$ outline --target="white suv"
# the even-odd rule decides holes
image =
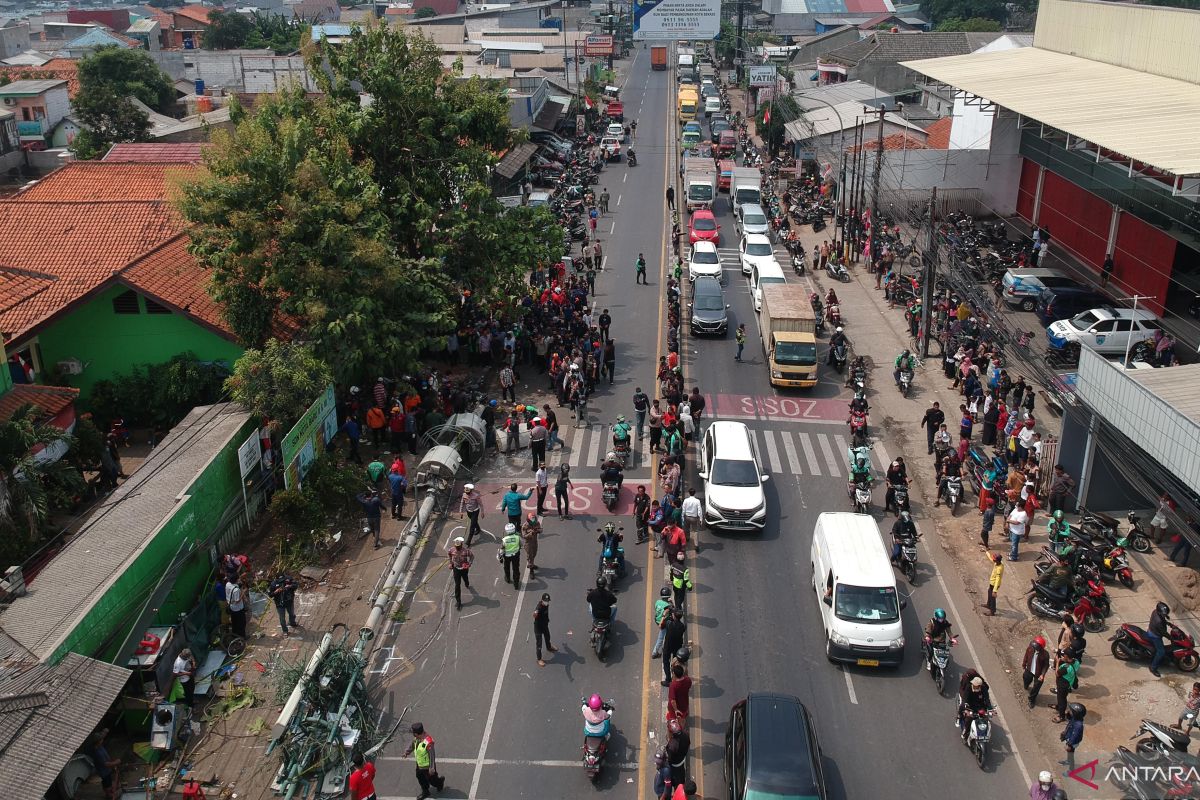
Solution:
[[[688,273],[689,281],[694,282],[697,277],[703,276],[716,277],[719,281],[722,277],[722,268],[720,256],[714,243],[700,240],[693,245],[688,264]]]
[[[1130,309],[1104,306],[1083,312],[1068,320],[1060,320],[1050,325],[1046,331],[1050,346],[1059,350],[1071,343],[1076,343],[1106,355],[1123,355],[1129,346],[1153,337],[1160,326],[1158,319],[1152,312],[1140,309],[1135,312]]]
[[[754,267],[776,263],[773,247],[770,241],[765,235],[757,234],[747,234],[742,239],[739,248],[739,254],[742,274],[753,275]]]
[[[699,476],[704,483],[704,521],[709,527],[733,530],[760,531],[766,526],[766,502],[762,483],[768,480],[768,476],[762,473],[749,430],[744,423],[731,421],[714,421],[706,430],[701,442],[701,459]]]

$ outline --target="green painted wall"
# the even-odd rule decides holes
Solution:
[[[80,389],[82,398],[86,400],[95,382],[129,372],[134,365],[162,363],[179,354],[190,351],[203,361],[223,361],[231,365],[242,353],[244,349],[179,314],[147,314],[144,297],[138,297],[139,314],[116,314],[113,309],[113,299],[129,290],[118,284],[51,325],[38,335],[43,369],[50,369],[58,362],[74,358],[86,363],[82,374],[66,377],[66,382]]]
[[[250,419],[183,493],[189,495],[130,567],[111,587],[52,656],[51,661],[55,663],[71,651],[105,660],[111,659],[130,629],[136,616],[184,541],[204,541],[228,505],[241,494],[240,471],[236,449],[256,427]],[[158,622],[165,624],[174,622],[179,614],[190,609],[206,586],[209,569],[209,557],[206,549],[195,552],[177,579],[173,590],[158,614]]]

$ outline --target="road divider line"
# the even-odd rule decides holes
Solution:
[[[515,639],[517,627],[520,618],[526,592],[518,589],[516,595],[513,614],[494,687],[481,743],[478,754],[468,795],[468,800],[478,800],[477,794],[482,775],[487,748],[489,744],[496,718],[503,684]]]
[[[858,702],[855,691],[853,686],[851,674],[847,668],[844,665],[842,668],[847,688],[849,699],[852,704],[858,704]]]
[[[777,446],[775,440],[773,431],[764,430],[763,434],[771,470],[774,474],[778,474],[783,471],[782,464]]]

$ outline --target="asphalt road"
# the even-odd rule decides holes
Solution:
[[[661,583],[661,562],[627,540],[629,576],[620,586],[616,645],[602,664],[587,647],[588,613],[583,597],[595,577],[598,529],[609,517],[598,504],[597,467],[616,413],[630,414],[634,386],[653,392],[656,355],[663,349],[661,307],[666,181],[675,177],[676,126],[670,119],[672,73],[650,72],[647,47],[637,52],[623,95],[628,119],[637,118],[639,166],[610,165],[600,177],[614,204],[599,228],[608,263],[598,282],[598,307],[610,309],[618,351],[618,379],[592,400],[590,425],[566,430],[567,448],[550,461],[571,463],[578,503],[573,521],[547,517],[536,579],[516,591],[504,583],[495,556],[497,535],[477,543],[473,587],[461,612],[455,612],[443,552],[458,523],[449,523],[418,565],[409,619],[384,635],[371,669],[388,688],[387,714],[403,718],[401,732],[379,759],[380,800],[414,797],[413,761],[401,759],[408,723],[421,719],[435,738],[446,789],[438,797],[495,799],[589,797],[596,791],[624,800],[652,798],[650,757],[661,739],[663,701],[658,662],[652,661],[648,605]],[[920,664],[917,647],[921,628],[935,606],[944,606],[957,622],[971,603],[954,580],[950,597],[935,568],[940,556],[921,546],[922,569],[904,615],[908,656],[899,670],[844,669],[828,663],[809,568],[809,545],[817,514],[846,508],[845,400],[840,380],[825,380],[812,392],[777,394],[768,384],[751,300],[736,261],[737,236],[724,195],[716,209],[721,225],[731,330],[744,321],[750,333],[743,364],[734,363],[734,339],[685,339],[687,386],[698,385],[709,400],[709,418],[742,419],[752,428],[768,481],[769,524],[760,536],[705,533],[704,549],[691,565],[697,589],[689,603],[689,636],[693,644],[693,750],[703,765],[693,769],[703,798],[727,798],[722,775],[724,735],[730,706],[753,690],[797,694],[812,712],[823,751],[830,798],[1021,797],[1028,787],[1000,723],[988,768],[980,772],[952,729],[954,701],[937,695]],[[580,697],[596,691],[615,700],[614,735],[608,765],[594,790],[580,767]],[[494,507],[511,479],[528,488],[531,475],[527,453],[496,463],[477,482],[491,493],[484,528],[498,532],[504,519]],[[542,591],[551,592],[552,638],[561,651],[541,669],[534,659],[531,611]],[[967,625],[966,645],[954,650],[957,664],[988,656],[977,626]],[[633,264],[641,251],[650,263],[651,287],[635,286]],[[627,493],[651,474],[648,456],[626,478]],[[876,468],[890,457],[888,440],[876,443]],[[564,409],[559,419],[565,430],[573,423]]]

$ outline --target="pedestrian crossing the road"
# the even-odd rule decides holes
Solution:
[[[818,477],[847,477],[849,473],[848,456],[848,439],[846,435],[802,431],[757,429],[751,424],[750,429],[762,464],[770,473]],[[568,427],[560,430],[561,448],[557,447],[547,454],[548,469],[553,473],[564,463],[574,471],[583,468],[598,468],[611,448],[611,426],[606,424],[591,424],[585,427]],[[627,472],[650,468],[651,457],[648,435],[639,440],[634,436],[631,456],[626,468]],[[872,447],[872,468],[879,470],[885,469],[890,460],[882,445],[876,442]],[[529,451],[524,450],[508,459],[523,472],[528,469]],[[698,447],[694,442],[687,455],[694,458]]]

